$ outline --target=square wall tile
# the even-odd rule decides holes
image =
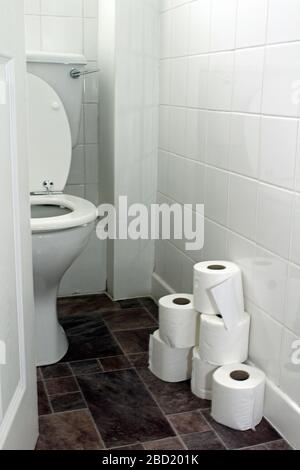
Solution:
[[[228,163],[230,140],[230,124],[231,122],[229,113],[213,112],[207,112],[207,141],[206,158],[206,162],[213,166],[220,167],[218,168],[228,169]]]
[[[94,143],[98,143],[98,108],[97,104],[85,104],[84,107],[85,132],[85,143],[91,144]]]
[[[57,16],[78,17],[82,17],[83,9],[82,0],[41,0],[41,14],[45,16],[52,16],[50,15]]]
[[[202,110],[194,109],[187,109],[186,114],[186,123],[185,146],[185,156],[194,160],[204,162],[206,158],[206,153],[207,123],[207,112]]]
[[[187,80],[188,62],[187,58],[181,58],[179,59],[173,59],[171,62],[171,85],[170,83],[171,89],[170,93],[171,95],[170,99],[170,103],[174,106],[186,106],[187,88]]]
[[[254,46],[264,44],[266,40],[266,28],[267,20],[268,0],[239,0],[238,4],[237,25],[237,30],[236,47],[239,48]]]
[[[293,195],[290,193],[283,190],[261,184],[259,187],[258,196],[258,210],[257,233],[257,242],[267,249],[285,258],[289,258],[289,252],[291,228],[293,203]]]
[[[164,106],[160,106],[159,111],[159,147],[160,149],[169,150],[169,142],[170,128],[169,130],[170,116],[171,108]]]
[[[182,57],[188,55],[189,41],[189,27],[190,11],[190,7],[189,2],[173,10],[171,10],[172,20],[171,53],[172,57]]]
[[[83,0],[83,6],[84,16],[86,17],[93,18],[97,18],[98,14],[98,1],[100,0]]]
[[[201,56],[188,57],[188,75],[187,98],[187,105],[190,107],[207,108],[207,92],[208,84],[209,62],[209,55],[201,55]]]
[[[99,180],[99,152],[98,145],[96,144],[87,144],[85,147],[85,180],[86,184],[97,184]]]
[[[211,22],[211,51],[215,51],[230,50],[234,49],[235,45],[236,22],[237,8],[238,0],[211,0],[212,5]]]
[[[253,269],[254,277],[254,301],[257,306],[269,314],[273,318],[282,324],[284,320],[286,290],[288,273],[288,263],[284,261],[280,258],[258,247],[257,246]]]
[[[227,236],[228,232],[225,228],[207,219],[205,221],[204,247],[203,252],[203,260],[209,260],[213,261],[215,260],[226,259],[227,245]]]
[[[206,216],[221,224],[225,225],[227,220],[228,198],[229,177],[227,173],[213,168],[208,167],[206,168],[205,185],[205,212]]]
[[[189,52],[192,55],[200,54],[204,53],[209,52],[210,46],[210,28],[211,6],[211,0],[197,0],[192,2],[190,8],[190,23]]]
[[[168,189],[169,169],[169,154],[163,150],[159,150],[158,155],[158,191],[163,194],[167,194],[169,193]]]
[[[25,29],[26,45],[26,49],[30,51],[40,50],[41,48],[41,20],[40,16],[29,15],[25,15]]]
[[[47,16],[42,16],[42,46],[44,51],[50,52],[73,53],[83,54],[83,36],[82,19],[78,18]]]
[[[269,8],[268,29],[268,43],[277,43],[291,41],[295,41],[300,39],[300,5],[298,0],[271,0]]]
[[[70,172],[68,180],[68,184],[70,185],[83,184],[85,183],[85,179],[84,156],[84,148],[81,144],[74,148],[72,154],[72,159]]]
[[[232,107],[234,111],[254,113],[259,113],[261,110],[262,90],[263,82],[264,60],[264,48],[254,48],[246,50],[236,51],[235,56],[234,88],[233,95],[233,105]]]
[[[84,102],[87,103],[98,103],[99,95],[99,75],[100,74],[97,73],[88,75],[85,76],[84,85]],[[89,68],[95,70],[99,67],[98,66],[97,62],[90,62],[88,65]]]
[[[96,19],[86,18],[84,21],[84,53],[87,60],[92,61],[96,61],[98,54],[98,23]]]
[[[298,117],[299,113],[299,95],[298,91],[299,87],[300,65],[300,43],[293,43],[266,47],[266,53],[265,72],[263,92],[263,113],[266,114],[291,117]]]
[[[170,91],[171,81],[171,67],[172,61],[168,59],[165,59],[160,61],[160,68],[159,73],[160,71],[159,79],[160,97],[160,101],[159,101],[161,105],[169,105],[170,103],[170,99],[171,95]]]
[[[284,322],[285,326],[291,330],[296,335],[300,336],[300,267],[291,264],[289,267],[289,272],[287,286],[287,293],[286,310]]]
[[[30,15],[39,15],[41,11],[40,6],[40,0],[25,0],[24,3],[24,10],[25,14]]]
[[[204,204],[204,187],[205,169],[203,165],[199,163],[194,161],[186,160],[185,162],[184,179],[183,177],[184,185],[183,183],[184,191],[184,198],[183,202],[186,204],[194,204],[192,205],[200,204]]]
[[[172,199],[178,202],[183,202],[184,198],[184,181],[185,161],[182,157],[178,157],[174,155],[170,155],[169,162],[169,177],[168,181],[169,195]]]
[[[296,161],[296,165],[295,184],[295,190],[298,192],[300,192],[300,124],[299,122],[298,133],[297,146]]]
[[[185,151],[185,139],[186,117],[186,108],[178,108],[172,107],[169,111],[169,148],[170,152],[180,155],[184,155]]]
[[[172,11],[167,11],[160,15],[160,50],[161,58],[167,58],[171,57],[172,37]]]
[[[99,203],[99,191],[98,184],[87,184],[85,187],[85,198],[92,203],[97,207]]]
[[[260,179],[266,182],[290,189],[294,188],[295,167],[297,143],[298,123],[296,119],[290,119],[267,117],[262,117],[261,126],[261,147],[260,170]]]
[[[295,198],[294,209],[292,226],[291,249],[291,261],[299,265],[300,265],[300,210],[300,196],[296,194]]]
[[[252,361],[265,372],[269,379],[273,381],[277,385],[279,384],[280,372],[280,347],[283,331],[283,327],[269,316],[255,306],[250,304],[251,325],[249,353],[251,362]]]
[[[231,110],[232,102],[233,77],[234,63],[234,54],[231,52],[224,52],[226,53],[214,54],[210,56],[208,87],[207,108],[215,110],[222,110],[227,111]]]
[[[260,130],[261,120],[260,116],[255,116],[244,114],[232,114],[231,121],[231,133],[230,146],[229,169],[234,172],[240,173],[246,176],[254,178],[258,177],[258,170],[260,146]]]
[[[254,265],[256,249],[254,243],[247,240],[238,235],[233,232],[229,231],[228,236],[228,241],[226,258],[235,263],[240,267],[242,271],[243,281],[243,285],[245,297],[250,300],[254,298],[253,284],[254,280],[253,276],[254,274]]]
[[[300,407],[300,390],[299,369],[300,347],[300,337],[295,335],[288,330],[284,330],[282,346],[281,359],[281,366],[280,389],[290,397]]]
[[[237,175],[230,175],[229,192],[229,208],[228,225],[233,231],[237,232],[251,240],[255,240],[256,230],[257,200],[257,191],[258,187],[257,182]]]

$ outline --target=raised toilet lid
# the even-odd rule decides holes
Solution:
[[[45,188],[43,183],[46,181],[53,182],[52,190],[56,192],[61,192],[64,190],[70,170],[72,154],[72,146],[70,126],[62,101],[52,87],[47,83],[35,75],[28,73],[28,101],[29,117],[28,121],[29,139],[29,159],[30,193],[44,192]]]

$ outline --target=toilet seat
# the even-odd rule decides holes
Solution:
[[[70,210],[70,213],[56,217],[34,218],[31,219],[31,227],[32,233],[41,232],[47,232],[63,230],[79,227],[90,223],[96,220],[97,216],[97,209],[91,202],[74,196],[61,194],[57,195],[35,195],[30,197],[30,202],[32,206],[39,205],[64,207]]]

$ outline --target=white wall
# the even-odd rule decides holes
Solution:
[[[83,53],[88,61],[88,68],[93,69],[98,68],[98,0],[25,0],[26,46],[28,50],[39,50],[51,52],[58,52]],[[84,99],[82,109],[82,118],[79,143],[73,152],[71,169],[65,193],[88,199],[97,206],[99,202],[99,160],[98,127],[98,90],[99,76],[96,74],[86,77]],[[91,293],[103,291],[106,285],[106,246],[98,241],[94,235],[88,247],[84,253],[74,264],[65,276],[61,288],[61,295],[77,293]]]
[[[192,290],[192,266],[195,261],[224,258],[234,261],[243,269],[247,308],[252,317],[250,359],[265,371],[270,379],[293,403],[300,419],[300,366],[292,366],[291,359],[293,342],[300,339],[300,164],[299,101],[292,99],[299,89],[300,69],[300,2],[296,0],[161,0],[160,130],[159,159],[159,200],[206,203],[205,248],[199,253],[185,253],[181,245],[159,241],[156,252],[156,286],[163,281],[176,291]],[[300,445],[277,405],[269,415],[295,445]]]
[[[100,33],[100,61],[102,68],[100,87],[105,96],[100,112],[100,124],[101,166],[104,170],[102,174],[103,179],[101,199],[105,202],[113,203],[118,206],[118,196],[128,196],[128,204],[143,203],[148,205],[156,199],[158,105],[158,75],[159,17],[157,0],[102,0],[100,16],[101,20]],[[112,296],[117,299],[149,294],[151,290],[151,277],[154,265],[154,244],[150,241],[126,241],[109,243],[108,269],[108,289]]]

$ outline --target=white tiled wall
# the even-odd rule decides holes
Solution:
[[[97,68],[98,54],[98,0],[25,0],[26,46],[28,50],[39,50],[53,52],[83,53],[88,61],[88,67],[92,69]],[[98,205],[99,199],[99,160],[98,137],[98,85],[99,79],[98,74],[86,76],[85,82],[84,99],[82,109],[82,118],[79,142],[73,152],[71,169],[65,193],[85,198]],[[105,288],[105,250],[102,248],[98,258],[91,254],[97,245],[97,240],[93,239],[85,253],[79,259],[66,276],[63,282],[62,289],[62,294],[70,294],[74,292],[95,292]]]
[[[98,0],[25,0],[26,46],[28,50],[38,50],[54,52],[84,53],[89,63],[88,68],[97,68],[98,20]],[[86,78],[80,138],[79,144],[73,152],[72,165],[66,192],[86,198],[97,204],[98,200],[98,78],[97,74]]]
[[[175,291],[192,290],[192,268],[195,261],[221,258],[233,260],[243,268],[247,308],[252,316],[251,359],[266,371],[269,377],[300,406],[300,367],[291,363],[293,341],[300,339],[300,138],[299,126],[300,108],[300,0],[161,0],[160,135],[159,164],[159,200],[185,202],[189,193],[189,202],[205,203],[206,219],[204,248],[200,253],[185,252],[182,246],[168,241],[158,242],[156,253],[156,274]]]

